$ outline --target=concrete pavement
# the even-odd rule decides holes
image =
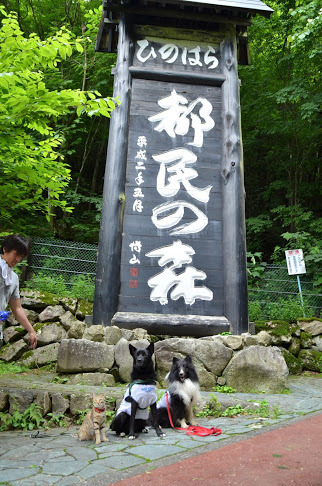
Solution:
[[[96,445],[91,442],[79,442],[77,438],[77,427],[66,429],[61,428],[28,432],[14,431],[0,433],[0,484],[11,486],[66,486],[74,484],[101,486],[115,484],[124,479],[119,486],[128,486],[126,479],[131,477],[131,486],[151,483],[173,485],[184,483],[195,484],[202,480],[204,485],[217,484],[276,486],[287,484],[313,486],[322,484],[321,468],[322,406],[322,377],[295,377],[290,380],[291,395],[233,394],[234,403],[250,403],[267,401],[269,406],[275,408],[270,418],[241,415],[233,418],[223,417],[198,420],[201,426],[222,428],[221,436],[198,437],[187,436],[184,432],[166,429],[167,436],[159,439],[153,430],[133,441],[115,436],[114,432],[108,431],[109,442]],[[225,400],[224,394],[215,393],[220,402]]]

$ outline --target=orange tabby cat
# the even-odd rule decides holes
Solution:
[[[106,417],[105,398],[104,394],[97,395],[93,394],[93,408],[87,413],[78,433],[78,437],[80,441],[85,440],[91,440],[95,438],[95,443],[100,445],[101,441],[100,436],[100,431],[102,434],[102,439],[105,443],[109,440],[106,438],[105,427]]]

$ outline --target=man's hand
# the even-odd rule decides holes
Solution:
[[[29,344],[30,349],[34,350],[36,348],[37,344],[37,337],[35,332],[34,330],[29,332]]]

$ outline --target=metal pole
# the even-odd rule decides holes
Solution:
[[[303,310],[303,316],[306,317],[305,314],[304,309],[304,305],[302,291],[301,287],[300,278],[298,274],[297,276],[297,281],[300,295],[301,303]]]

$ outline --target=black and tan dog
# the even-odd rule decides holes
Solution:
[[[143,432],[147,432],[146,423],[149,416],[148,406],[151,412],[151,424],[155,429],[158,436],[164,435],[157,421],[156,414],[156,403],[157,399],[156,388],[156,374],[152,358],[154,351],[154,344],[152,343],[145,349],[137,349],[129,343],[129,350],[133,358],[133,369],[131,375],[131,382],[125,393],[116,415],[110,426],[111,430],[122,436],[129,435],[129,439],[135,439],[138,433]]]

